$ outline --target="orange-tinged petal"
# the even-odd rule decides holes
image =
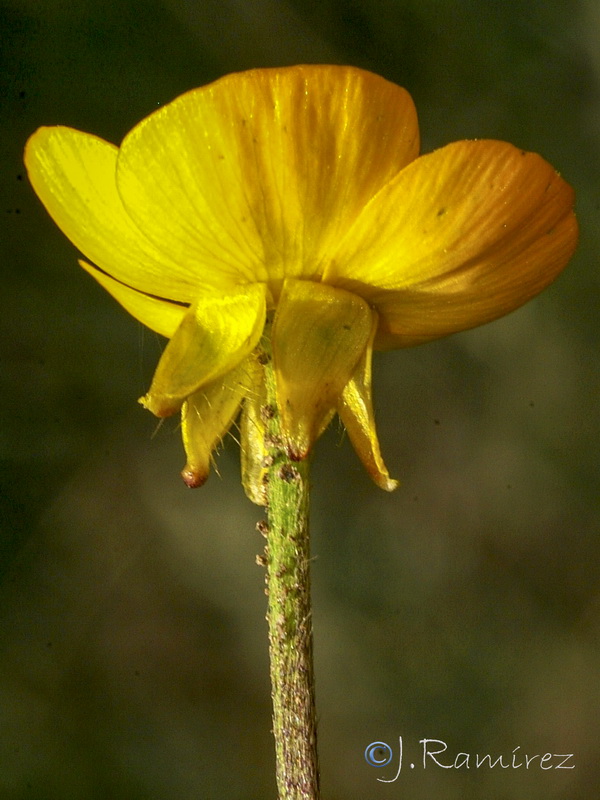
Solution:
[[[328,249],[339,239],[367,201],[403,167],[418,155],[418,128],[413,102],[405,90],[369,72],[349,67],[317,65],[256,70],[230,75],[202,88],[187,93],[143,120],[124,140],[119,157],[117,183],[126,208],[144,232],[173,255],[241,280],[271,280],[277,289],[285,276],[317,277],[328,259]]]
[[[209,474],[212,452],[229,429],[239,409],[242,398],[248,390],[248,369],[245,361],[230,372],[205,386],[199,391],[191,395],[182,405],[182,433],[187,459],[182,475],[185,483],[191,488],[201,486],[206,480]]]
[[[352,375],[367,346],[372,326],[372,311],[361,298],[346,291],[308,281],[288,279],[284,284],[274,320],[272,332],[272,347],[278,403],[288,452],[292,458],[299,460],[306,456]]]
[[[384,293],[378,298],[373,295],[370,301],[379,309],[380,325],[375,344],[379,350],[417,345],[444,336],[490,322],[513,311],[541,292],[565,267],[575,249],[578,233],[575,217],[570,217],[563,220],[552,230],[532,244],[518,256],[504,263],[498,261],[495,272],[490,270],[448,276],[447,280],[412,289]]]
[[[264,284],[250,284],[225,294],[202,295],[187,311],[180,325],[169,342],[158,364],[149,392],[140,402],[157,416],[168,416],[180,409],[184,400],[202,388],[235,368],[257,345],[263,330],[266,311],[266,288]]]
[[[33,188],[58,226],[85,256],[116,279],[141,291],[178,301],[190,301],[195,296],[199,281],[186,267],[186,262],[175,262],[168,254],[157,248],[143,235],[124,210],[115,182],[117,150],[115,146],[95,136],[65,127],[41,127],[28,140],[25,151],[25,163]]]
[[[152,330],[168,338],[174,335],[186,312],[187,307],[145,294],[121,283],[83,260],[79,260],[79,264],[134,317]]]
[[[469,141],[453,143],[412,163],[371,201],[341,244],[327,278],[367,298],[378,309],[381,329],[375,344],[386,346],[413,344],[487,322],[521,305],[546,287],[564,267],[575,249],[577,237],[572,188],[539,156],[498,141]]]
[[[371,335],[367,346],[350,380],[344,389],[337,405],[337,410],[352,443],[363,464],[377,485],[387,491],[392,491],[398,486],[398,482],[390,477],[381,455],[375,424],[371,395],[371,364],[373,341],[377,328],[377,318],[374,314]]]

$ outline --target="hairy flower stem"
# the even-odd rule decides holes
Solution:
[[[273,708],[273,730],[276,754],[276,772],[279,800],[318,800],[320,796],[316,738],[316,719],[314,686],[310,589],[310,553],[308,520],[309,504],[309,466],[307,461],[294,462],[287,455],[282,444],[281,425],[275,394],[275,380],[267,332],[263,342],[263,361],[266,386],[266,402],[262,415],[266,425],[265,446],[268,469],[266,477],[267,511],[267,544],[265,555],[267,574],[269,647]]]

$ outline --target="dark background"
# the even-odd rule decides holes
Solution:
[[[76,264],[76,251],[53,225],[27,183],[21,159],[25,139],[38,125],[67,124],[117,142],[143,116],[182,92],[237,69],[304,62],[352,63],[375,71],[411,90],[419,111],[424,151],[460,138],[495,137],[541,153],[575,186],[582,234],[579,251],[566,271],[544,295],[500,322],[429,345],[376,357],[374,389],[380,436],[389,468],[403,485],[391,496],[372,486],[337,424],[320,441],[313,464],[314,625],[324,800],[407,798],[414,800],[588,800],[600,792],[598,453],[599,409],[598,303],[600,104],[600,8],[595,0],[515,0],[511,2],[428,0],[198,0],[5,0],[1,3],[1,353],[0,799],[5,800],[161,800],[199,798],[250,800],[275,797],[262,570],[253,562],[263,543],[254,526],[262,513],[242,495],[236,442],[229,438],[206,487],[190,493],[177,476],[184,459],[176,421],[161,426],[135,402],[148,385],[163,342],[128,317]],[[444,739],[451,763],[455,753],[574,753],[575,770],[422,768],[417,758],[421,738]],[[375,780],[394,776],[397,762],[377,771],[362,756],[368,743],[383,739],[396,750],[403,735],[406,767],[395,784]]]

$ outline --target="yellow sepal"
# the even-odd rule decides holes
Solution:
[[[204,294],[191,306],[166,348],[159,362],[149,391],[139,402],[159,417],[168,416],[180,409],[184,400],[205,386],[232,370],[252,351],[259,341],[264,325],[266,310],[266,288],[264,284],[251,284],[225,294]]]
[[[246,361],[242,363],[230,372],[205,386],[187,398],[182,407],[182,436],[187,458],[187,462],[181,474],[188,487],[194,488],[202,485],[208,477],[212,452],[219,443],[231,425],[239,409],[241,401],[248,389],[249,377]]]
[[[371,389],[372,378],[371,365],[373,342],[378,323],[376,315],[374,315],[371,335],[367,346],[350,380],[343,390],[337,409],[339,415],[347,430],[350,440],[363,464],[377,485],[388,492],[397,488],[398,482],[390,477],[381,455],[376,429],[372,404]]]
[[[372,329],[372,311],[364,300],[349,292],[313,282],[288,279],[284,284],[273,323],[272,345],[278,404],[282,418],[282,427],[286,440],[285,444],[290,457],[300,461],[306,456],[336,404],[344,388],[351,378],[367,346]]]
[[[249,358],[248,363],[253,371],[252,376],[251,388],[244,401],[240,422],[241,441],[240,446],[242,482],[246,495],[252,502],[262,506],[267,505],[266,486],[265,480],[269,466],[265,441],[268,408],[263,368],[255,358]]]

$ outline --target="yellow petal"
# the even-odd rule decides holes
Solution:
[[[145,294],[119,282],[83,260],[79,260],[79,264],[134,317],[152,330],[168,338],[172,337],[186,312],[187,307]]]
[[[289,457],[299,460],[306,456],[352,375],[367,346],[372,326],[372,311],[360,297],[345,291],[313,282],[288,279],[284,285],[274,319],[272,333],[272,348],[278,400]]]
[[[264,326],[266,303],[266,288],[264,284],[251,284],[225,294],[203,295],[190,307],[177,330],[169,342],[158,364],[149,392],[140,402],[157,416],[169,416],[180,408],[185,399],[203,387],[229,372],[235,367],[252,351],[259,341]]]
[[[417,343],[486,322],[518,307],[546,287],[566,265],[577,243],[577,224],[573,214],[573,192],[548,163],[535,154],[523,152],[509,144],[495,141],[467,141],[451,144],[412,163],[368,205],[337,251],[327,279],[365,296],[380,314],[380,330],[376,342],[377,346],[399,346]]]
[[[347,430],[350,439],[363,464],[377,485],[387,491],[392,491],[398,486],[398,482],[390,477],[381,455],[375,424],[371,394],[371,363],[373,339],[377,328],[377,320],[374,314],[372,330],[368,345],[364,352],[352,377],[344,389],[337,406],[337,410]]]
[[[212,453],[230,427],[239,409],[241,401],[248,389],[248,373],[246,361],[230,372],[190,396],[182,405],[182,434],[187,457],[187,462],[182,472],[183,479],[190,488],[201,486],[208,477]]]
[[[25,162],[33,188],[58,226],[85,256],[116,279],[141,291],[178,301],[189,301],[196,296],[199,281],[185,266],[186,262],[176,262],[168,254],[153,245],[138,229],[124,210],[115,182],[117,151],[115,146],[97,137],[65,127],[41,127],[28,140],[25,151]]]
[[[355,68],[317,65],[255,70],[227,76],[209,85],[185,94],[143,120],[125,139],[120,149],[117,183],[127,211],[157,246],[166,247],[175,259],[185,259],[240,280],[272,280],[277,291],[284,276],[316,277],[322,269],[330,246],[336,242],[367,201],[419,152],[417,118],[410,96],[402,89],[373,74]]]

